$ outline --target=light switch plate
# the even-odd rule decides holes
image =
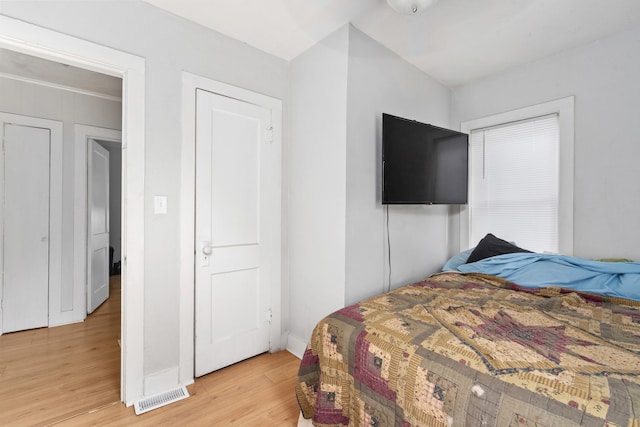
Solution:
[[[154,214],[166,214],[167,212],[167,196],[163,196],[157,195],[155,196],[154,197]]]

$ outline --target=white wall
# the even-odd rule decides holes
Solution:
[[[465,121],[569,96],[575,95],[574,255],[591,258],[608,257],[626,257],[640,261],[640,228],[637,223],[640,212],[640,169],[638,165],[640,146],[638,139],[640,132],[640,78],[640,27],[578,48],[454,89],[452,123],[457,127]]]
[[[352,26],[346,26],[293,60],[291,66],[291,124],[289,158],[289,267],[291,298],[289,349],[300,355],[316,323],[330,312],[385,290],[387,283],[385,222],[380,198],[381,114],[386,112],[443,126],[449,126],[450,94],[448,90]],[[425,207],[391,206],[392,287],[421,279],[440,268],[446,260],[448,213],[446,207]]]
[[[290,69],[290,97],[291,105],[289,119],[290,142],[287,156],[289,160],[288,233],[290,304],[289,322],[290,338],[289,348],[298,347],[306,343],[316,322],[327,314],[344,306],[345,262],[346,147],[347,103],[348,27],[344,27],[293,60]]]
[[[74,125],[80,123],[94,126],[120,130],[121,126],[121,102],[109,100],[8,78],[0,78],[0,111],[15,114],[61,121],[63,125],[63,170],[62,231],[62,272],[60,293],[61,297],[61,312],[71,312],[71,315],[61,317],[80,321],[86,317],[86,305],[74,303],[84,291],[84,283],[74,283],[74,264],[79,261],[74,260],[74,146],[75,142]]]
[[[347,178],[346,303],[351,304],[386,290],[388,282],[387,242],[384,208],[381,204],[381,118],[382,112],[448,128],[451,94],[449,90],[354,27],[350,27],[349,54],[347,152]],[[440,269],[447,258],[448,209],[444,206],[413,206],[389,205],[389,224],[391,252],[391,288],[417,281]]]
[[[288,67],[286,62],[215,32],[172,15],[140,1],[105,2],[101,1],[11,1],[1,0],[0,13],[8,16],[143,57],[146,62],[145,210],[144,357],[144,376],[148,378],[151,374],[176,371],[179,364],[180,302],[185,299],[193,299],[193,295],[181,295],[179,291],[179,212],[178,207],[180,180],[182,70],[282,99],[286,97]],[[168,213],[164,215],[153,215],[153,195],[168,195]],[[174,378],[161,385],[167,388],[178,384],[169,384]]]

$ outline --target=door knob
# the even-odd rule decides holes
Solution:
[[[211,242],[201,242],[201,246],[202,256],[200,262],[201,267],[208,267],[209,263],[210,257],[213,251],[213,247],[211,246]]]
[[[209,242],[203,242],[202,245],[202,251],[204,255],[209,256],[211,255],[213,251],[213,247],[211,246]]]

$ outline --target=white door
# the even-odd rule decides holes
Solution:
[[[195,246],[196,253],[195,318],[195,373],[199,376],[269,350],[270,314],[270,269],[280,267],[270,265],[267,252],[273,238],[268,228],[278,215],[271,215],[275,197],[268,198],[279,175],[270,162],[272,146],[270,142],[271,111],[263,107],[204,91],[197,90],[196,131],[196,193]]]
[[[90,149],[88,159],[88,193],[87,197],[88,209],[88,239],[87,273],[88,281],[87,304],[87,313],[91,313],[109,297],[109,152],[94,140],[89,140]]]
[[[49,214],[50,182],[50,133],[49,129],[9,124],[4,124],[4,180],[3,255],[4,272],[3,319],[3,332],[9,332],[48,326],[49,280]]]

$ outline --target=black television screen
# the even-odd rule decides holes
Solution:
[[[382,131],[382,163],[383,171],[382,204],[466,204],[468,192],[468,135],[463,133],[426,124],[383,113]]]

